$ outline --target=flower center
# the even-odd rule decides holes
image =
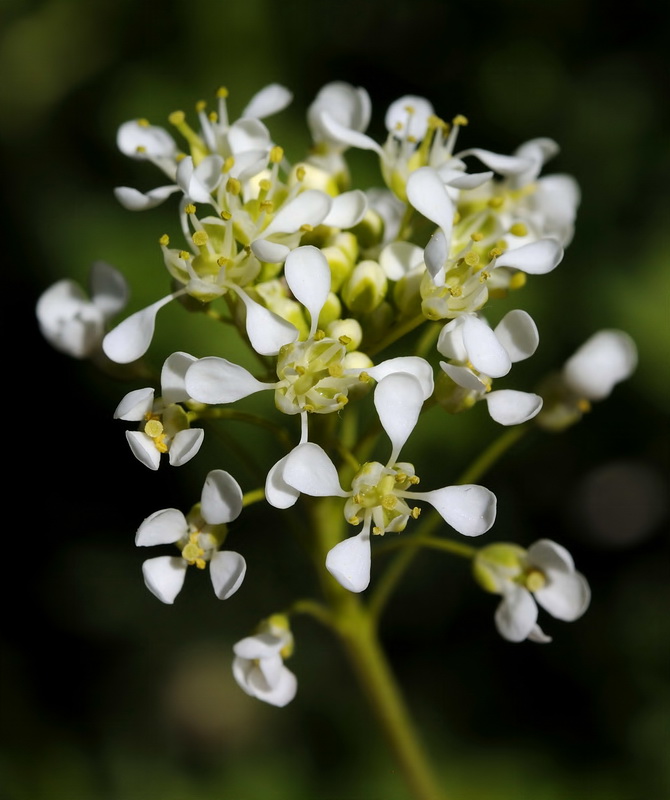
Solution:
[[[302,412],[325,414],[340,410],[348,401],[348,389],[359,381],[358,375],[347,375],[343,363],[347,351],[345,346],[341,341],[325,337],[322,331],[317,331],[315,335],[306,341],[288,344],[280,350],[277,367],[279,382],[275,394],[276,405],[283,413],[294,414]]]
[[[419,483],[419,478],[414,474],[413,467],[409,464],[397,464],[392,467],[384,467],[380,462],[366,462],[352,481],[352,495],[345,505],[345,516],[351,525],[360,524],[361,516],[371,518],[374,524],[372,532],[379,535],[389,531],[400,531],[404,529],[410,517],[417,518],[421,510],[417,508],[410,508],[405,499],[408,488]]]
[[[545,586],[546,582],[546,577],[544,573],[538,569],[532,567],[525,576],[525,584],[527,589],[532,592],[537,591]]]

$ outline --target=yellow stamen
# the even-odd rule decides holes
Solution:
[[[160,237],[159,242],[160,245],[166,247],[169,245],[170,241],[169,237],[166,233],[164,235]]]
[[[276,145],[271,148],[269,155],[269,159],[271,163],[280,163],[284,155],[284,151],[282,147]]]
[[[209,238],[207,233],[204,231],[197,231],[193,234],[192,239],[193,243],[198,247],[205,246]]]
[[[517,222],[510,227],[509,231],[511,235],[522,237],[527,235],[527,228],[525,224],[521,222]]]

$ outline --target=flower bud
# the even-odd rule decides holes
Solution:
[[[376,261],[366,260],[358,263],[342,288],[342,296],[348,308],[357,313],[369,313],[378,307],[385,297],[388,285],[387,277],[380,265]]]

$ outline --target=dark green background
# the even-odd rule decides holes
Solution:
[[[111,192],[119,184],[150,188],[161,182],[152,167],[127,160],[114,149],[118,124],[139,116],[163,125],[168,113],[229,86],[233,117],[264,84],[280,81],[295,92],[294,105],[268,123],[276,140],[297,160],[309,142],[303,116],[311,99],[328,80],[346,80],[369,90],[375,111],[370,133],[381,139],[387,103],[404,93],[425,95],[446,119],[460,112],[471,118],[460,143],[508,153],[528,138],[550,135],[563,149],[547,169],[576,175],[584,192],[574,240],[557,272],[533,281],[514,299],[537,320],[542,344],[533,360],[515,367],[515,386],[529,388],[600,327],[621,327],[633,335],[641,352],[637,374],[576,427],[562,436],[531,435],[483,481],[499,498],[498,522],[486,540],[555,538],[569,548],[593,587],[593,604],[584,619],[569,625],[545,618],[552,645],[503,643],[493,628],[494,599],[475,587],[464,562],[430,555],[419,557],[388,608],[384,639],[432,755],[454,800],[663,800],[670,792],[667,514],[669,317],[667,19],[661,3],[637,3],[621,12],[602,2],[355,2],[110,2],[5,0],[0,5],[0,133],[5,203],[4,230],[6,392],[5,519],[0,796],[3,800],[398,800],[406,796],[336,642],[307,619],[295,624],[298,698],[284,711],[265,706],[241,693],[230,676],[230,647],[262,617],[313,588],[307,563],[280,529],[281,516],[259,505],[248,509],[231,539],[251,564],[241,592],[224,604],[215,600],[205,577],[191,574],[174,607],[164,607],[143,587],[133,535],[144,516],[167,505],[186,509],[197,498],[207,459],[253,485],[243,457],[210,434],[204,456],[181,469],[151,473],[132,458],[112,412],[125,390],[48,347],[35,328],[34,302],[49,283],[66,276],[85,281],[91,261],[101,257],[121,269],[132,284],[132,311],[163,295],[167,287],[156,239],[174,226],[173,204],[139,215],[120,209]],[[422,420],[411,456],[428,489],[448,483],[498,430],[480,407],[435,432],[439,414]],[[198,317],[187,335],[174,335],[180,308],[160,315],[155,350],[160,359],[177,347],[204,356],[223,346]],[[375,180],[371,154],[352,155],[353,175],[363,187]],[[225,430],[239,444],[250,432]]]

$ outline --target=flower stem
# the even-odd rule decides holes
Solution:
[[[314,535],[312,552],[321,584],[331,612],[332,627],[342,644],[355,674],[414,800],[441,800],[443,795],[419,741],[408,710],[377,635],[375,615],[364,603],[361,596],[344,589],[327,571],[324,565],[327,552],[344,537],[344,523],[340,498],[314,498],[308,505]]]

